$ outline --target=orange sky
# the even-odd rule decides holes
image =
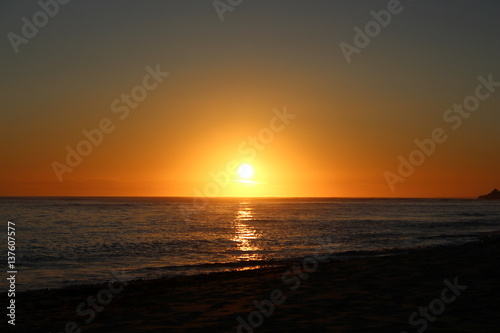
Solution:
[[[126,0],[120,7],[93,1],[68,4],[16,54],[6,39],[2,52],[2,128],[0,176],[0,196],[76,195],[94,196],[186,196],[215,194],[227,196],[438,197],[474,197],[500,186],[499,124],[500,88],[487,88],[477,77],[500,82],[499,54],[497,4],[463,4],[452,8],[419,2],[408,6],[348,64],[339,46],[341,42],[353,43],[354,28],[372,20],[369,11],[383,9],[386,2],[361,2],[356,6],[319,1],[315,6],[299,2],[292,4],[283,1],[246,3],[227,14],[222,23],[211,4],[195,8],[179,1],[167,4],[157,1],[146,4]],[[389,186],[386,172],[398,175],[399,155],[407,159],[417,147],[414,141],[428,139],[435,128],[442,128],[448,139],[436,145],[435,151],[402,182]],[[21,32],[21,17],[33,15],[39,8],[35,4],[0,4],[3,15],[3,32]],[[443,119],[448,109],[474,95],[482,83],[481,93],[489,93],[455,130],[457,120]],[[239,177],[233,173],[228,184],[211,176],[226,172],[229,162],[249,163],[255,168],[254,185],[231,181]],[[77,148],[93,150],[73,167],[68,167],[66,147]],[[108,130],[97,145],[80,143],[88,139],[82,133],[102,126]],[[143,100],[126,104],[121,94],[135,94]],[[269,142],[252,146],[249,140],[259,134]],[[72,172],[55,172],[53,163],[70,168]],[[294,118],[273,120],[286,110]]]

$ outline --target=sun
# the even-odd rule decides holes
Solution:
[[[238,168],[237,172],[240,177],[244,179],[248,179],[251,178],[254,172],[253,168],[251,165],[247,164],[243,164]]]

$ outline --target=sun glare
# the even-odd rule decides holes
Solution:
[[[251,178],[254,172],[253,168],[251,165],[247,164],[243,164],[238,168],[237,172],[240,177],[244,179],[248,179]]]

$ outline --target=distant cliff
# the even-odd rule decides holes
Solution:
[[[479,196],[478,199],[485,199],[496,200],[500,200],[500,191],[499,191],[496,189],[495,188],[492,192],[486,195]]]

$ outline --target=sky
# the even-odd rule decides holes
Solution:
[[[0,45],[1,93],[0,196],[208,196],[373,197],[475,197],[500,187],[500,130],[500,43],[499,2],[486,0],[479,2],[455,0],[427,1],[228,0],[118,1],[5,1],[0,2],[0,28],[4,36]],[[246,162],[254,169],[252,177],[243,181],[234,170]]]

